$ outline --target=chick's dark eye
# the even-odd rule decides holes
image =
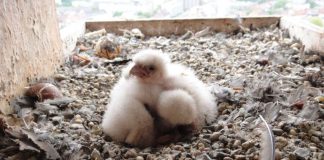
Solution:
[[[154,71],[155,69],[155,67],[153,65],[149,65],[151,66],[148,66],[148,68],[150,71]]]

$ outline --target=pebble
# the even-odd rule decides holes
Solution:
[[[81,124],[78,123],[74,123],[70,125],[70,128],[73,129],[82,129],[85,127]]]
[[[275,153],[275,160],[281,160],[282,158],[282,152],[278,150],[276,150]]]
[[[235,155],[234,158],[236,160],[245,160],[246,158],[246,156],[244,155]]]
[[[249,141],[242,143],[242,147],[245,151],[246,150],[250,148],[253,146],[254,146],[254,141],[250,140]]]
[[[313,136],[311,136],[311,141],[317,144],[321,143],[321,139],[320,141],[319,137]]]
[[[185,151],[184,147],[180,145],[176,145],[172,147],[174,150],[183,151],[181,152]]]
[[[134,149],[129,149],[125,154],[125,158],[133,158],[137,157],[137,151]]]
[[[227,153],[226,153],[219,151],[213,151],[211,152],[210,152],[209,156],[210,154],[211,158],[216,159],[224,159],[224,157],[228,157],[231,156]]]
[[[55,73],[54,78],[56,81],[60,81],[68,79],[68,77],[63,74],[56,74]]]
[[[97,149],[93,149],[93,150],[90,156],[91,158],[91,160],[103,160],[103,159],[100,154],[100,153]]]
[[[206,154],[201,154],[195,158],[198,160],[213,160]]]
[[[293,128],[291,130],[290,128],[289,134],[292,135],[296,136],[297,134],[296,130]]]
[[[310,151],[308,148],[297,148],[294,152],[295,155],[298,159],[305,160],[309,158],[311,152]]]
[[[239,140],[235,140],[233,146],[235,148],[239,148],[241,145],[241,141]]]
[[[279,136],[275,138],[276,142],[276,147],[281,150],[286,146],[287,146],[288,142],[286,138],[281,136]]]
[[[143,160],[145,159],[141,156],[137,156],[136,159],[137,160]]]
[[[219,139],[222,143],[227,144],[229,140],[228,139],[225,135],[221,135],[220,134]]]
[[[210,140],[213,142],[219,140],[219,138],[221,135],[221,133],[219,132],[213,132],[210,137]]]
[[[96,58],[94,63],[84,67],[71,66],[64,66],[57,74],[64,78],[59,82],[63,95],[77,99],[65,107],[60,107],[57,114],[43,117],[41,123],[30,123],[35,131],[41,133],[47,130],[40,125],[45,124],[50,129],[56,128],[54,136],[59,141],[54,141],[54,145],[69,148],[78,148],[80,144],[89,146],[90,150],[86,150],[87,158],[94,159],[99,156],[103,159],[135,159],[139,160],[146,159],[223,159],[227,160],[236,159],[256,159],[260,150],[260,142],[250,139],[256,135],[258,113],[267,113],[266,104],[279,102],[280,106],[286,103],[281,95],[285,96],[289,100],[295,98],[299,86],[304,87],[302,91],[311,91],[309,95],[299,95],[306,100],[304,107],[313,102],[319,105],[319,119],[308,119],[311,117],[303,117],[303,122],[298,119],[303,110],[296,110],[290,107],[281,107],[278,116],[271,123],[276,142],[276,159],[323,159],[323,150],[319,145],[322,140],[324,130],[320,128],[324,113],[324,108],[322,95],[317,93],[318,87],[313,87],[309,81],[305,87],[303,80],[294,79],[294,77],[304,77],[310,70],[321,71],[321,65],[318,61],[319,56],[307,56],[307,64],[300,64],[299,47],[300,43],[287,37],[283,40],[279,40],[279,35],[285,31],[280,29],[268,30],[262,28],[257,31],[253,30],[245,33],[232,34],[220,33],[212,33],[208,36],[178,40],[178,36],[164,37],[146,37],[140,40],[133,38],[117,37],[123,39],[123,47],[127,53],[134,54],[136,50],[148,47],[155,48],[159,47],[172,56],[172,60],[188,66],[197,72],[197,76],[209,85],[214,84],[227,88],[231,93],[220,101],[218,101],[218,118],[213,124],[204,127],[202,131],[188,138],[183,137],[185,142],[176,142],[152,148],[131,148],[127,145],[113,142],[109,136],[103,134],[101,124],[103,114],[110,99],[110,92],[120,75],[120,71],[125,64],[112,64],[104,59]],[[64,148],[61,155],[69,155],[72,151]],[[106,143],[107,152],[97,153],[103,150]],[[296,147],[301,147],[309,151],[301,151]],[[67,142],[68,147],[61,144]],[[57,115],[64,115],[63,119]],[[90,41],[96,42],[97,38]],[[261,94],[261,98],[255,96]],[[124,58],[118,56],[119,60]],[[267,32],[266,37],[263,32]]]
[[[61,123],[59,122],[63,121],[64,117],[62,116],[54,116],[53,118],[52,116],[52,121],[57,123]]]
[[[273,128],[272,130],[275,136],[276,135],[277,136],[281,136],[283,134],[283,130],[279,128]]]
[[[311,130],[308,132],[317,137],[322,137],[323,133],[321,131]]]

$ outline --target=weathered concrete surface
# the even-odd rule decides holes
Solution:
[[[322,55],[324,51],[324,30],[321,28],[312,24],[303,18],[297,17],[282,17],[280,21],[280,28],[284,28],[289,30],[289,34],[293,37],[300,40],[305,46],[305,50],[319,51]]]
[[[39,0],[27,1],[19,0],[15,1],[11,0],[1,0],[0,3],[0,111],[5,114],[11,113],[11,109],[9,106],[10,99],[15,95],[21,94],[30,79],[48,76],[52,74],[60,63],[62,58],[62,52],[55,6],[55,1],[48,1]]]

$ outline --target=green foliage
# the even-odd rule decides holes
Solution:
[[[124,13],[121,11],[116,11],[113,13],[113,17],[119,17]]]
[[[238,0],[241,1],[254,2],[258,3],[262,3],[267,1],[269,0]]]
[[[317,4],[314,0],[307,0],[306,2],[310,4],[310,8],[314,8],[318,5]]]
[[[62,0],[62,6],[67,6],[65,7],[72,6],[72,0]]]
[[[161,5],[159,5],[154,9],[152,10],[154,11],[148,12],[143,12],[141,11],[137,13],[137,16],[141,18],[150,18],[156,14],[161,8]]]
[[[285,8],[287,3],[288,3],[288,0],[277,0],[274,5],[273,8],[278,9],[280,9]]]
[[[268,14],[272,15],[273,14],[278,13],[280,11],[285,9],[288,2],[288,0],[276,0],[276,1],[273,6],[269,9]]]
[[[148,12],[143,12],[141,11],[137,13],[137,17],[138,16],[141,18],[148,18],[152,17],[152,13]]]
[[[312,17],[310,20],[311,23],[320,27],[324,27],[324,24],[322,19],[318,17]]]

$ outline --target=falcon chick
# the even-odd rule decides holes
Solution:
[[[161,55],[156,54],[156,51],[144,50],[133,56],[133,62],[128,65],[122,72],[122,76],[112,89],[111,94],[111,98],[103,117],[102,125],[104,133],[110,136],[113,140],[126,143],[137,146],[148,146],[152,144],[155,136],[154,129],[154,120],[151,112],[153,112],[160,94],[162,91],[162,87],[157,83],[166,73],[166,65],[169,60]]]

